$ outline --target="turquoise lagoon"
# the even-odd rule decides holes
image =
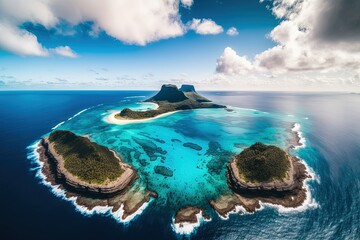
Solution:
[[[128,163],[136,168],[140,176],[136,183],[158,193],[158,198],[150,203],[148,208],[166,208],[174,215],[178,209],[189,205],[204,208],[206,213],[214,218],[215,212],[209,207],[209,200],[215,199],[221,195],[230,193],[226,180],[226,165],[234,155],[256,142],[262,142],[279,146],[284,149],[288,149],[293,135],[292,128],[295,123],[303,125],[311,124],[306,118],[299,119],[292,115],[287,115],[264,112],[253,109],[247,109],[228,106],[228,109],[204,109],[181,111],[148,121],[121,125],[107,123],[106,118],[114,111],[119,111],[127,106],[132,109],[143,110],[154,108],[154,104],[140,102],[144,97],[134,97],[125,99],[112,105],[98,105],[84,110],[53,128],[70,130],[79,135],[89,135],[90,139],[115,151]],[[163,166],[172,171],[172,176],[165,176],[154,172],[156,166]],[[202,150],[197,150],[184,146],[183,143],[192,143],[200,146]],[[291,150],[295,155],[297,150]]]

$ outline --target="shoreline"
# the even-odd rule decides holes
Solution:
[[[301,124],[296,122],[292,124],[291,133],[293,133],[296,144],[292,143],[290,143],[290,148],[293,148],[295,150],[299,150],[297,149],[306,147],[306,140],[303,136],[302,132],[301,131]]]
[[[55,151],[54,144],[49,142],[48,137],[44,137],[40,143],[40,147],[39,152],[41,151],[40,157],[42,157],[44,161],[48,161],[50,166],[49,170],[55,172],[52,174],[56,174],[56,178],[69,188],[74,189],[74,191],[84,192],[86,194],[94,194],[103,196],[107,195],[114,194],[123,190],[135,181],[138,177],[136,171],[129,165],[123,162],[123,161],[114,151],[109,149],[114,155],[115,158],[118,159],[119,165],[124,171],[121,175],[114,180],[110,182],[105,182],[100,184],[94,183],[89,183],[84,181],[80,179],[76,176],[70,173],[65,167],[65,161],[62,156]]]
[[[97,214],[102,215],[109,215],[119,223],[128,223],[139,216],[154,200],[155,196],[150,196],[143,201],[139,202],[136,210],[129,213],[124,204],[122,203],[118,206],[113,205],[107,201],[99,201],[99,204],[88,204],[82,200],[82,196],[72,193],[69,194],[60,184],[55,184],[50,181],[47,181],[47,177],[42,171],[44,163],[40,159],[38,151],[38,142],[28,147],[30,149],[34,149],[33,157],[29,153],[27,158],[36,163],[36,167],[32,166],[32,171],[36,171],[36,177],[40,179],[42,184],[50,188],[51,192],[56,196],[64,200],[71,202],[74,206],[76,211],[86,216],[89,216]],[[308,182],[316,179],[315,174],[304,161],[305,160],[298,158],[306,166],[306,171],[311,177],[304,180],[302,190],[305,196],[303,202],[298,206],[294,207],[284,206],[281,204],[264,201],[260,198],[252,197],[256,203],[246,202],[249,206],[253,206],[254,210],[247,209],[241,204],[235,204],[232,208],[222,215],[210,204],[214,209],[216,214],[211,216],[214,217],[216,215],[223,220],[229,219],[231,214],[252,214],[267,207],[275,209],[278,213],[288,213],[299,212],[318,207],[318,205],[312,196]],[[171,225],[172,230],[178,235],[192,235],[203,223],[212,220],[204,215],[204,211],[202,210],[196,214],[196,222],[177,222],[175,217],[172,218]],[[105,112],[106,116],[102,119],[108,123],[120,125],[142,122],[147,122],[182,110],[169,112],[158,115],[152,118],[128,120],[121,120],[114,117],[120,111]],[[300,130],[301,126],[300,123],[293,123],[289,129],[297,143],[293,145],[292,149],[295,150],[305,147],[306,140]],[[116,122],[108,122],[111,115]],[[252,109],[247,109],[239,108],[244,110],[257,111]],[[36,160],[36,153],[38,156]],[[60,125],[64,123],[63,121]]]
[[[241,215],[248,214],[254,214],[255,212],[263,210],[265,208],[272,208],[281,214],[289,214],[301,212],[311,209],[317,208],[319,205],[312,196],[310,189],[309,181],[316,181],[316,177],[314,173],[310,167],[301,159],[302,164],[304,164],[306,171],[310,176],[304,180],[303,185],[298,194],[298,199],[294,198],[294,196],[290,196],[283,201],[288,201],[289,205],[283,204],[279,201],[276,201],[276,198],[252,197],[250,198],[242,196],[237,193],[233,193],[226,195],[221,195],[218,199],[209,201],[209,203],[213,208],[219,217],[223,220],[229,220],[230,215],[237,214]]]
[[[109,115],[104,118],[104,121],[110,124],[122,125],[134,123],[139,123],[146,122],[159,118],[167,116],[180,111],[181,110],[177,110],[177,111],[168,112],[166,113],[160,114],[156,116],[151,118],[137,119],[118,119],[114,116],[120,113],[122,111],[115,111],[113,112]]]
[[[36,173],[36,177],[42,181],[40,183],[48,187],[55,196],[72,203],[76,211],[86,216],[90,216],[95,214],[112,216],[118,223],[127,223],[133,220],[143,212],[158,195],[145,189],[141,194],[143,194],[143,198],[139,200],[134,198],[137,202],[132,208],[126,207],[126,200],[131,201],[132,197],[137,194],[138,186],[133,186],[125,193],[120,193],[119,195],[106,199],[99,199],[93,198],[91,199],[84,197],[77,193],[72,192],[66,189],[60,183],[56,183],[54,179],[47,175],[44,169],[47,163],[41,160],[41,152],[39,152],[41,140],[40,140],[27,147],[28,151],[27,158],[37,165],[37,167],[32,168]]]
[[[205,215],[203,209],[191,206],[188,206],[181,208],[172,219],[171,227],[176,234],[183,235],[190,235],[195,232],[195,231],[203,222],[207,222],[212,220],[210,217]]]

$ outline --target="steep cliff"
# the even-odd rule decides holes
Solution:
[[[78,136],[68,131],[55,131],[49,137],[45,137],[41,142],[41,146],[44,150],[41,156],[42,160],[45,161],[52,166],[53,173],[59,181],[64,184],[64,186],[76,191],[99,195],[110,195],[121,191],[133,182],[138,176],[135,171],[128,165],[122,162],[122,160],[113,152],[107,149],[103,151],[109,151],[105,161],[112,157],[118,162],[116,163],[121,170],[119,174],[112,178],[108,177],[111,176],[106,170],[106,163],[101,163],[101,159],[94,160],[101,164],[98,166],[90,163],[93,159],[88,158],[83,154],[91,154],[91,157],[95,157],[93,151],[97,149],[98,146],[103,147],[92,142],[87,145],[82,142],[85,141],[91,141],[88,139],[84,140],[85,137]],[[97,167],[100,167],[102,172],[106,179],[102,182],[90,181],[79,176],[84,169],[93,175],[97,172]],[[58,148],[61,145],[59,137],[63,140],[69,140],[64,144],[68,144],[71,149],[76,144],[76,148],[72,149],[71,155]],[[74,171],[73,166],[70,171],[68,167],[70,161],[75,161],[79,171]],[[69,136],[74,138],[73,140],[69,139]],[[99,176],[96,173],[95,176]]]

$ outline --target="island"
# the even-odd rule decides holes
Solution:
[[[257,142],[237,155],[227,164],[227,174],[228,186],[234,193],[222,196],[215,200],[210,201],[211,206],[216,210],[221,217],[226,218],[230,212],[236,212],[241,213],[245,211],[249,212],[253,212],[260,207],[260,202],[279,205],[294,208],[299,206],[306,200],[306,191],[303,187],[304,180],[309,177],[304,164],[296,157],[291,155],[278,147]]]
[[[185,206],[177,211],[174,218],[173,217],[173,221],[172,225],[175,231],[176,232],[180,234],[188,234],[192,233],[195,228],[199,227],[202,221],[210,221],[211,219],[209,216],[204,214],[204,210],[200,208],[193,206]]]
[[[42,172],[45,176],[47,181],[54,186],[59,185],[61,189],[65,191],[68,198],[76,197],[76,203],[89,209],[90,210],[98,206],[108,206],[114,212],[119,210],[123,212],[122,219],[124,220],[129,216],[133,214],[145,203],[149,202],[152,197],[156,197],[156,193],[146,190],[136,188],[135,180],[139,177],[134,168],[127,164],[113,151],[92,141],[86,136],[79,136],[69,131],[63,130],[56,130],[48,136],[43,138],[39,144],[38,152],[42,163]]]
[[[121,112],[115,114],[114,117],[115,119],[124,120],[134,120],[154,118],[161,115],[181,110],[186,110],[204,108],[226,108],[226,106],[216,104],[211,102],[211,101],[197,93],[193,85],[182,85],[179,90],[176,85],[166,84],[162,86],[160,91],[154,96],[144,101],[145,102],[149,102],[157,104],[158,108],[156,109],[144,111],[135,111],[128,108],[123,109]]]

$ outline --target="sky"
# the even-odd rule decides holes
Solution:
[[[0,0],[0,90],[33,89],[108,89],[112,90],[157,89],[163,84],[193,84],[200,90],[336,91],[360,92],[360,8],[360,1],[354,0],[150,0]]]

